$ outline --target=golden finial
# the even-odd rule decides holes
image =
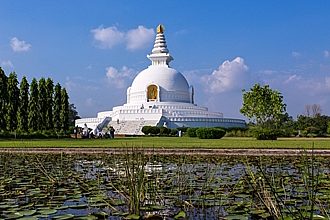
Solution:
[[[157,33],[164,33],[164,26],[161,24],[160,23],[157,27]]]

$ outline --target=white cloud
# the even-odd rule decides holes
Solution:
[[[218,69],[213,71],[211,75],[204,76],[202,79],[208,91],[212,93],[219,93],[243,89],[244,85],[246,82],[246,73],[248,70],[247,64],[246,66],[242,57],[238,57],[231,61],[226,61],[221,64]]]
[[[99,47],[103,49],[110,49],[117,45],[124,44],[128,50],[135,50],[143,48],[150,45],[154,37],[155,33],[153,29],[149,29],[141,25],[134,29],[129,30],[126,32],[120,31],[114,26],[109,27],[105,28],[101,27],[91,30],[95,41],[97,42]]]
[[[0,66],[6,68],[6,67],[12,69],[14,67],[13,63],[9,60],[3,60],[5,61],[1,61]]]
[[[327,50],[325,50],[324,53],[323,53],[325,58],[328,58],[330,56],[330,52]]]
[[[136,71],[135,71],[132,69],[125,66],[124,65],[121,69],[117,69],[111,66],[110,66],[106,68],[106,76],[108,80],[109,83],[117,88],[123,88],[127,87],[128,82],[134,75]]]
[[[330,77],[326,77],[325,80],[325,84],[328,89],[330,89]]]
[[[293,81],[296,81],[301,79],[301,77],[295,74],[291,75],[284,81],[284,84],[287,84]]]
[[[139,25],[138,28],[130,30],[126,33],[127,45],[126,44],[127,49],[132,50],[143,48],[147,45],[149,46],[149,43],[152,42],[155,34],[154,30],[152,28],[148,29],[143,26]]]
[[[101,27],[91,30],[92,34],[93,32],[94,39],[98,42],[100,47],[104,49],[110,49],[116,45],[119,44],[124,41],[124,33],[121,32],[114,26],[106,28]]]
[[[292,57],[297,58],[301,56],[301,54],[299,52],[295,51],[294,51],[291,53]]]
[[[13,37],[10,41],[10,45],[13,51],[16,52],[22,52],[29,51],[31,49],[32,45],[28,43],[23,40],[22,41],[15,37]]]

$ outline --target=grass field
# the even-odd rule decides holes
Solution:
[[[23,148],[28,147],[32,148],[49,147],[65,147],[69,148],[80,147],[110,148],[137,147],[173,148],[226,148],[230,149],[237,148],[243,148],[252,149],[256,148],[271,149],[307,149],[312,148],[313,144],[315,149],[330,149],[330,138],[281,138],[275,141],[259,141],[252,138],[224,138],[216,140],[204,140],[196,138],[182,137],[125,137],[127,138],[104,139],[58,139],[36,140],[0,140],[0,148],[10,147],[11,148]]]

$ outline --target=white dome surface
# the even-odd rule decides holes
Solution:
[[[181,73],[174,69],[167,66],[157,66],[151,65],[146,69],[142,71],[137,75],[132,83],[131,88],[131,92],[137,92],[146,91],[147,87],[152,84],[158,85],[161,90],[176,92],[180,92],[189,93],[189,85],[186,79]]]

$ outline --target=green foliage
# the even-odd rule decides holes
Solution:
[[[146,135],[149,135],[150,134],[150,130],[152,126],[145,126],[142,128],[142,132]]]
[[[327,133],[330,134],[330,121],[328,122]]]
[[[187,135],[190,137],[197,137],[197,136],[196,132],[198,128],[199,129],[198,127],[194,127],[192,128],[188,128],[187,131]]]
[[[283,97],[280,92],[270,89],[269,85],[261,86],[258,84],[256,84],[248,91],[243,90],[243,105],[240,111],[243,115],[247,117],[251,120],[255,122],[259,126],[265,127],[268,126],[274,127],[279,123],[281,115],[286,111],[286,104],[283,103]]]
[[[6,107],[6,122],[7,130],[10,131],[15,131],[17,127],[18,123],[17,122],[17,114],[19,103],[19,95],[18,82],[16,73],[13,72],[9,74],[7,85],[8,95],[8,99]]]
[[[168,136],[170,133],[171,131],[172,130],[166,127],[161,127],[159,128],[160,130],[159,134],[162,136]]]
[[[5,117],[3,117],[6,113],[6,105],[8,100],[7,83],[7,77],[1,67],[0,68],[0,116],[1,114],[0,121],[0,131],[2,130],[6,130],[6,122]]]
[[[159,128],[161,127],[153,126],[145,126],[142,128],[142,132],[146,135],[160,135],[158,134],[162,135],[166,135],[166,134],[168,135],[171,131],[170,129],[163,127]],[[161,133],[161,128],[162,130],[163,133]]]
[[[53,116],[53,121],[55,130],[60,131],[61,129],[61,121],[60,117],[61,109],[61,89],[62,89],[60,84],[58,82],[55,87],[54,98]]]
[[[47,123],[47,94],[46,83],[45,78],[41,78],[39,81],[38,86],[38,102],[39,106],[40,122],[39,128],[42,130],[46,130],[47,126],[48,127],[46,123]]]
[[[226,133],[226,131],[222,129],[218,128],[200,128],[196,130],[196,134],[198,138],[203,139],[219,139],[223,137]]]
[[[151,135],[158,135],[160,132],[160,128],[156,126],[152,126],[149,131]]]
[[[234,127],[225,129],[226,131],[226,135],[224,136],[229,137],[250,137],[251,135],[249,131],[248,127],[244,128],[243,128]]]
[[[188,129],[188,127],[179,127],[176,129],[182,132],[186,132]]]
[[[76,119],[80,119],[80,116],[79,116],[75,106],[74,104],[70,104],[69,109],[69,124],[70,126],[74,126],[75,125],[75,121]]]
[[[25,76],[23,76],[23,77],[20,84],[20,90],[19,103],[18,116],[17,114],[18,120],[18,130],[22,132],[27,132],[28,130],[28,125],[29,99],[29,85],[27,80]]]
[[[37,131],[39,130],[40,122],[39,106],[38,101],[39,96],[38,85],[37,81],[34,77],[33,79],[30,86],[30,92],[29,105],[28,122],[28,126],[30,131],[32,132]]]
[[[173,136],[177,136],[178,132],[179,131],[175,128],[173,128],[172,130],[171,128],[170,135]]]
[[[255,127],[251,129],[253,136],[258,140],[277,140],[278,135],[279,137],[279,133],[278,131],[274,129],[258,127]]]
[[[297,130],[300,130],[302,136],[325,136],[327,132],[328,126],[329,121],[330,123],[330,117],[328,116],[316,114],[316,115],[312,117],[303,115],[299,115],[297,119],[296,126]]]
[[[56,90],[54,95],[54,87],[52,79],[48,78],[46,81],[43,77],[38,82],[34,77],[30,86],[25,76],[23,77],[19,87],[16,73],[10,73],[8,78],[0,66],[0,132],[6,132],[4,131],[14,132],[14,134],[29,132],[50,131],[54,128],[53,120],[56,120],[57,133],[61,131],[64,132],[68,131],[70,124],[72,125],[75,119],[79,118],[78,113],[73,104],[69,105],[69,98],[66,90],[61,88],[60,84],[57,84]],[[56,101],[57,105],[55,107],[53,97]],[[55,117],[53,112],[56,112]]]
[[[64,87],[61,91],[61,109],[60,114],[61,128],[64,133],[68,131],[69,127],[69,98],[65,88]]]
[[[54,128],[53,117],[53,98],[54,86],[53,82],[51,78],[48,78],[46,81],[46,104],[47,102],[46,111],[46,128],[47,130],[51,130]]]

